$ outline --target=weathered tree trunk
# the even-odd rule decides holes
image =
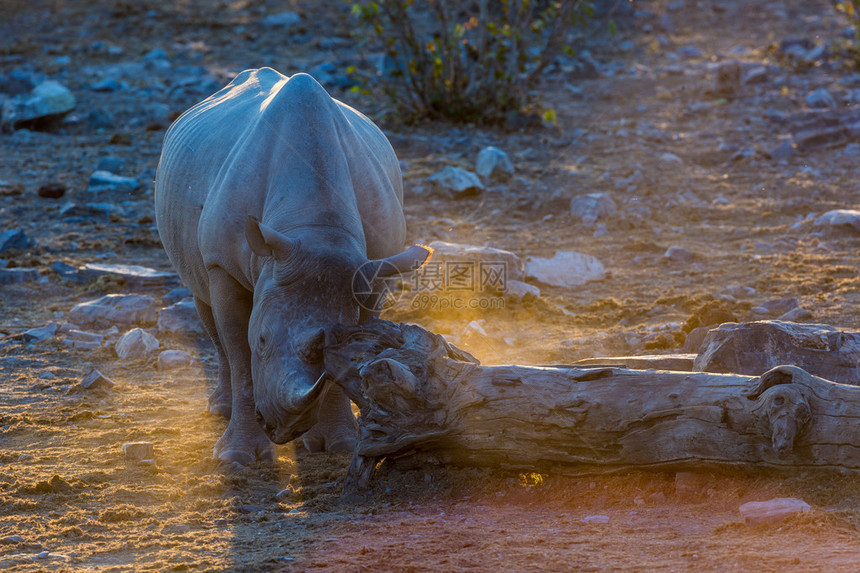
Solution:
[[[346,490],[366,488],[379,459],[419,451],[431,452],[445,463],[536,470],[684,467],[715,465],[860,470],[860,388],[834,383],[811,375],[795,366],[779,366],[759,377],[603,367],[576,367],[480,366],[474,358],[421,327],[374,320],[352,328],[335,329],[325,352],[326,370],[360,408],[360,435],[345,485]]]

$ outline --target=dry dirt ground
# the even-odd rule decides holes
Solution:
[[[213,348],[207,341],[161,337],[162,347],[192,350],[196,365],[177,372],[158,372],[153,361],[119,362],[110,345],[92,352],[71,351],[55,339],[34,345],[0,340],[0,570],[23,571],[239,570],[450,571],[664,570],[855,571],[860,567],[860,490],[854,476],[637,473],[571,477],[432,467],[383,469],[366,501],[347,505],[338,495],[348,456],[310,455],[294,444],[281,445],[275,466],[219,469],[210,452],[225,423],[204,411],[215,373]],[[795,296],[815,321],[853,330],[859,327],[858,237],[815,234],[807,215],[860,204],[854,148],[842,146],[796,154],[781,162],[764,157],[787,129],[771,118],[802,111],[806,93],[826,86],[845,108],[860,88],[860,76],[825,64],[798,71],[771,48],[784,38],[834,39],[845,24],[826,1],[797,0],[755,4],[732,0],[634,3],[655,16],[620,19],[620,38],[590,38],[602,75],[585,81],[549,73],[539,86],[545,104],[557,109],[558,127],[518,132],[434,124],[408,127],[382,122],[404,164],[410,241],[444,240],[510,249],[523,256],[550,256],[557,250],[581,251],[601,259],[608,277],[573,290],[542,286],[541,298],[490,311],[413,310],[405,298],[384,316],[447,334],[486,363],[565,363],[588,355],[679,350],[681,325],[703,305],[740,286],[754,289],[720,302],[741,321],[762,301]],[[0,74],[27,64],[73,89],[83,118],[45,132],[0,134],[0,231],[21,226],[40,246],[1,255],[14,266],[37,267],[46,281],[0,286],[0,328],[6,336],[58,319],[77,302],[130,289],[118,281],[66,284],[48,269],[53,261],[140,264],[169,271],[152,222],[151,178],[169,116],[206,96],[176,89],[169,79],[153,87],[146,71],[116,93],[91,92],[85,68],[132,61],[159,47],[175,60],[205,67],[220,82],[244,68],[270,65],[287,74],[347,58],[319,47],[321,37],[348,38],[347,6],[339,2],[82,2],[5,0],[0,8]],[[444,165],[473,166],[477,151],[491,143],[510,153],[518,178],[474,198],[451,200],[427,192],[426,177]],[[63,200],[86,201],[87,178],[101,155],[125,157],[129,174],[150,179],[136,195],[94,199],[122,203],[119,213],[66,219],[57,214]],[[729,58],[770,66],[767,80],[730,99],[711,93],[712,64]],[[769,526],[743,526],[737,508],[743,501],[798,496],[814,507],[809,513]],[[603,234],[567,215],[570,196],[597,191],[608,191],[620,206]],[[256,25],[262,16],[294,8],[306,17],[301,41]],[[118,384],[109,392],[69,393],[69,389],[94,365]],[[125,461],[120,445],[141,439],[155,443],[155,465]],[[335,92],[375,117],[381,117],[385,101]],[[70,190],[60,201],[37,197],[36,188],[50,181],[64,182]],[[96,107],[114,115],[114,128],[90,129],[85,118]],[[669,246],[681,246],[696,255],[685,263],[662,256]],[[676,61],[669,55],[692,44],[702,55]],[[96,41],[123,48],[121,54],[91,47]],[[487,336],[463,328],[478,319]],[[591,515],[608,515],[608,523],[583,523]],[[672,21],[664,32],[657,23],[665,13]],[[159,298],[167,288],[145,291]]]

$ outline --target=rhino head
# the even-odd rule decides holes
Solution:
[[[248,330],[248,340],[251,353],[251,371],[257,420],[274,443],[286,443],[307,431],[317,422],[319,402],[325,388],[323,356],[327,333],[335,323],[350,326],[358,323],[361,305],[367,302],[355,295],[356,270],[362,269],[362,276],[370,274],[379,278],[416,269],[429,258],[430,250],[416,245],[399,254],[370,262],[358,249],[341,248],[325,245],[306,244],[300,239],[288,237],[250,217],[246,224],[246,238],[253,252],[266,260],[254,292],[253,307]]]

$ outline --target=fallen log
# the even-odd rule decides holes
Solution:
[[[860,470],[860,388],[818,378],[795,366],[780,366],[758,376],[579,366],[482,366],[472,356],[418,326],[373,319],[353,328],[336,327],[330,334],[325,353],[326,372],[360,408],[359,438],[345,482],[345,491],[352,492],[368,487],[376,464],[386,457],[425,451],[447,464],[544,471],[668,468],[677,469],[716,466]]]

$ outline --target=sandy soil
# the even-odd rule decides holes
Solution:
[[[75,121],[47,133],[0,134],[0,230],[23,226],[40,247],[1,255],[15,266],[38,268],[48,281],[0,287],[0,371],[0,569],[27,571],[235,570],[454,571],[661,570],[856,571],[860,562],[860,487],[853,476],[639,473],[608,476],[513,475],[491,469],[384,467],[366,501],[348,505],[339,496],[348,456],[311,455],[292,443],[281,447],[275,465],[224,469],[211,460],[211,448],[226,424],[204,410],[216,376],[213,347],[205,340],[161,337],[162,347],[191,350],[196,364],[177,372],[158,372],[154,360],[119,362],[111,345],[93,352],[72,351],[55,339],[36,344],[9,343],[17,332],[61,318],[77,302],[128,289],[122,282],[99,280],[81,286],[60,281],[48,268],[53,261],[140,264],[169,271],[153,225],[150,191],[128,196],[123,213],[70,223],[58,216],[60,201],[37,197],[36,188],[53,180],[69,185],[68,199],[86,201],[87,179],[100,155],[124,156],[130,175],[147,175],[157,162],[167,117],[136,120],[154,99],[178,113],[202,97],[179,90],[145,93],[146,76],[115,93],[90,92],[83,68],[133,60],[156,47],[205,67],[222,80],[243,68],[271,65],[289,74],[336,58],[318,47],[316,37],[346,35],[350,25],[344,10],[308,2],[182,2],[168,8],[155,1],[75,3],[13,0],[0,7],[0,73],[28,63],[42,73],[58,76],[75,93],[84,117],[94,107],[112,112],[117,127],[95,131]],[[769,116],[803,110],[807,92],[826,86],[844,103],[860,77],[825,65],[797,71],[777,56],[771,44],[798,35],[819,41],[835,37],[845,24],[825,1],[789,1],[750,10],[743,1],[692,2],[668,13],[665,1],[635,3],[656,17],[622,20],[620,39],[590,38],[596,59],[628,72],[586,80],[549,76],[540,87],[543,99],[558,112],[558,127],[519,133],[436,124],[408,127],[382,122],[404,164],[409,238],[491,245],[527,256],[551,256],[557,249],[585,252],[602,260],[608,277],[573,290],[542,286],[542,298],[491,311],[415,311],[405,298],[383,317],[414,322],[446,335],[487,363],[566,363],[587,356],[680,350],[683,322],[712,299],[743,321],[761,301],[795,296],[816,322],[858,330],[860,237],[814,233],[808,214],[859,205],[855,156],[841,147],[800,153],[780,163],[762,156],[788,130]],[[491,143],[510,153],[519,177],[476,198],[454,201],[426,192],[426,177],[444,165],[472,166],[478,150]],[[740,44],[749,48],[732,58],[770,66],[769,79],[730,101],[709,92],[715,63]],[[737,509],[745,501],[797,496],[814,506],[811,512],[770,526],[744,526]],[[620,206],[603,235],[567,215],[570,196],[607,190]],[[288,41],[253,25],[261,16],[293,7],[304,13],[309,42]],[[69,392],[93,366],[118,383],[110,392]],[[135,440],[155,443],[155,464],[126,461],[120,446]],[[334,92],[373,115],[384,111],[385,101]],[[667,12],[675,23],[669,48],[660,46],[656,21]],[[703,57],[675,62],[666,54],[690,43],[702,49]],[[663,256],[670,245],[696,253],[692,262],[676,262]],[[85,48],[97,40],[124,48],[120,55]],[[754,295],[719,298],[734,286],[754,288]],[[479,319],[487,337],[463,329]],[[609,523],[583,523],[592,515],[608,515]],[[731,159],[744,147],[756,151],[750,157]],[[167,287],[142,290],[158,299]],[[619,48],[624,38],[634,42],[633,52]]]

